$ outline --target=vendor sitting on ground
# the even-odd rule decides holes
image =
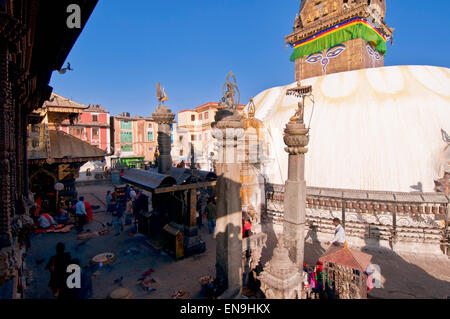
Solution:
[[[335,231],[335,235],[332,241],[330,242],[327,243],[336,246],[342,246],[346,247],[346,237],[344,228],[342,226],[339,218],[334,218],[333,221],[333,225],[336,227]]]
[[[47,213],[43,212],[42,212],[39,219],[38,220],[38,227],[41,229],[48,229],[53,226],[56,226],[57,224],[51,215]]]
[[[63,205],[61,205],[59,209],[58,213],[55,217],[56,222],[60,224],[68,224],[70,223],[70,219],[69,214]]]

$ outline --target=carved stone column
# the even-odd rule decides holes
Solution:
[[[8,48],[6,43],[7,42],[0,38],[0,248],[11,246],[10,221],[10,213],[11,205],[10,190],[11,182],[10,167],[11,147],[10,143],[11,139],[9,126],[11,121],[11,104],[10,87],[11,87],[8,76]]]
[[[158,164],[158,172],[161,174],[168,174],[170,171],[172,166],[171,149],[171,131],[170,127],[173,122],[175,115],[164,104],[160,104],[157,109],[152,115],[152,117],[158,125],[158,145],[160,153]]]
[[[306,128],[303,120],[304,108],[304,96],[311,93],[312,87],[302,87],[299,82],[297,87],[287,92],[290,94],[300,96],[303,100],[299,102],[299,106],[295,116],[291,118],[285,129],[284,141],[287,146],[285,149],[289,155],[288,164],[288,179],[286,185],[284,204],[284,213],[283,232],[286,248],[288,249],[291,260],[297,265],[298,269],[302,269],[304,257],[304,237],[306,214],[306,195],[305,166],[305,155],[308,150],[306,147],[309,142],[309,129]]]
[[[280,236],[277,247],[274,251],[272,259],[266,264],[264,270],[258,278],[261,282],[261,289],[264,293],[267,299],[302,299],[301,283],[302,279],[298,267],[290,260],[288,250],[283,245],[283,238]]]
[[[219,110],[216,114],[212,132],[213,137],[217,140],[218,152],[216,171],[218,178],[216,187],[217,201],[217,220],[215,233],[216,239],[216,278],[219,284],[219,290],[224,292],[222,298],[233,298],[240,297],[242,286],[242,209],[240,194],[241,184],[240,180],[241,166],[237,148],[238,142],[244,135],[242,116],[237,112],[238,100],[235,101],[234,91],[237,87],[234,78],[234,84],[228,81],[229,77],[235,75],[229,74],[226,84],[227,90],[224,94]]]

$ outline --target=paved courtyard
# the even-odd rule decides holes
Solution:
[[[129,236],[129,226],[125,226],[125,231],[119,236],[115,237],[112,227],[108,228],[112,231],[104,236],[96,237],[83,241],[77,240],[77,234],[74,230],[66,234],[47,234],[35,235],[32,239],[32,245],[26,260],[28,269],[32,271],[33,278],[26,293],[26,299],[42,299],[53,298],[48,286],[49,272],[44,269],[49,259],[54,253],[57,242],[64,242],[72,257],[80,259],[82,266],[87,266],[91,258],[100,253],[113,252],[117,258],[115,262],[96,271],[92,277],[94,299],[106,299],[113,290],[122,286],[132,291],[134,299],[168,299],[178,290],[188,291],[192,298],[202,298],[200,289],[199,278],[205,275],[215,275],[215,241],[205,224],[199,234],[206,243],[207,250],[203,255],[176,261],[147,242],[147,238],[143,235]],[[415,254],[401,255],[380,250],[365,251],[373,255],[373,262],[380,265],[382,276],[382,288],[373,290],[370,294],[369,298],[444,298],[450,294],[450,260],[444,256],[423,256]],[[85,227],[92,232],[102,230],[111,219],[105,212],[105,193],[113,187],[103,185],[78,187],[79,195],[83,195],[92,205],[101,207],[94,214],[95,221]],[[154,270],[152,277],[161,284],[156,290],[148,293],[141,288],[137,282],[142,273],[150,269]],[[305,261],[313,264],[326,249],[322,245],[305,243]],[[114,280],[124,277],[119,285]]]

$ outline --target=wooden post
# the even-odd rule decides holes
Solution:
[[[197,202],[196,193],[196,189],[192,189],[188,192],[190,192],[190,211],[189,226],[192,227],[196,226],[197,225],[196,214],[196,206]]]

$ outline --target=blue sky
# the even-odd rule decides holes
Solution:
[[[167,105],[175,112],[222,98],[222,86],[228,72],[234,71],[241,94],[241,104],[247,104],[249,98],[268,88],[294,82],[294,64],[288,60],[293,49],[285,49],[284,36],[291,33],[295,15],[298,11],[300,0],[197,0],[193,1],[179,0],[166,1],[162,0],[100,0],[89,21],[67,59],[75,70],[62,75],[54,71],[51,84],[55,92],[84,104],[100,104],[114,115],[126,111],[133,115],[150,116],[157,106],[156,83],[161,82],[169,98]],[[450,1],[446,0],[427,1],[419,0],[388,0],[387,24],[395,28],[394,45],[389,45],[385,65],[429,65],[449,67],[450,44],[448,40]]]

